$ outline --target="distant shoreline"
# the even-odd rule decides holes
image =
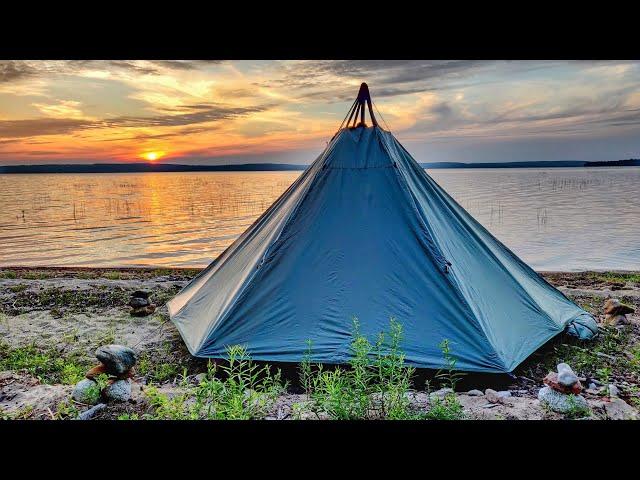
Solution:
[[[306,169],[309,165],[269,163],[251,163],[231,165],[200,165],[133,163],[97,163],[93,164],[10,165],[0,166],[0,174],[85,173],[133,173],[156,172],[226,172],[235,171],[239,172],[256,171],[301,171]],[[628,160],[605,161],[576,161],[504,162],[500,163],[494,162],[471,163],[453,162],[442,162],[422,163],[421,167],[429,169],[487,168],[545,168],[578,167],[611,167],[640,166],[640,159],[626,159]]]

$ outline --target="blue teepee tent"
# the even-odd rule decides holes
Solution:
[[[403,348],[408,363],[425,369],[442,367],[441,340],[449,339],[460,370],[486,372],[510,372],[540,346],[564,330],[586,339],[598,331],[593,317],[556,290],[505,247],[463,209],[423,170],[391,133],[377,126],[366,84],[362,85],[345,127],[340,129],[323,153],[251,227],[168,303],[170,315],[192,354],[201,357],[224,357],[226,345],[243,344],[255,360],[301,362],[311,338],[313,361],[339,364],[349,360],[353,316],[359,319],[361,333],[370,337],[388,329],[391,316],[404,326]],[[368,107],[373,126],[364,124],[365,103]]]

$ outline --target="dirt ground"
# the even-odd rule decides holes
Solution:
[[[134,378],[131,401],[121,404],[110,404],[95,418],[112,419],[144,414],[151,408],[144,391],[152,385],[169,396],[180,394],[180,383],[194,382],[197,375],[206,371],[206,362],[190,356],[167,314],[165,303],[199,272],[194,269],[152,269],[0,268],[0,419],[62,419],[73,418],[90,407],[71,401],[72,386],[96,361],[93,353],[98,346],[110,343],[127,345],[137,351],[139,359]],[[640,391],[640,274],[632,272],[588,272],[572,273],[544,272],[543,276],[582,307],[602,318],[604,300],[612,296],[636,308],[636,313],[629,315],[630,324],[603,329],[597,340],[584,344],[564,336],[559,336],[538,351],[515,371],[516,378],[465,380],[457,397],[468,419],[560,419],[564,417],[541,406],[537,396],[543,377],[561,361],[569,362],[586,386],[594,382],[598,388],[583,393],[592,410],[594,419],[632,418],[639,415]],[[294,406],[305,403],[305,396],[293,389],[278,398],[264,418],[273,420],[319,418],[315,413],[302,411]],[[158,310],[148,317],[131,317],[127,303],[132,292],[140,289],[149,291]],[[489,387],[510,391],[510,396],[501,403],[490,403],[486,396],[469,396],[464,390]],[[429,395],[418,386],[408,394],[412,405],[417,409],[428,409]],[[615,385],[620,392],[618,397],[609,398],[602,390],[609,384]]]

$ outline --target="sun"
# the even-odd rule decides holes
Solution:
[[[163,152],[152,151],[150,152],[146,152],[141,155],[141,156],[147,160],[152,162],[163,156]]]

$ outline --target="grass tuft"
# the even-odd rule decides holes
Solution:
[[[57,383],[74,384],[83,378],[90,365],[86,361],[81,359],[82,352],[73,352],[66,356],[61,356],[59,351],[52,347],[46,348],[40,348],[33,344],[27,346],[12,348],[8,344],[0,342],[0,370],[8,370],[28,373],[44,383],[52,384]]]
[[[437,398],[433,399],[429,409],[425,415],[424,418],[431,420],[461,420],[465,418],[463,408],[455,394],[449,392],[443,399]]]
[[[322,364],[311,364],[311,342],[308,342],[307,354],[300,366],[301,381],[310,400],[310,408],[319,418],[322,413],[333,419],[370,419],[374,418],[405,419],[414,418],[407,395],[415,369],[404,364],[405,356],[400,347],[402,339],[402,326],[391,318],[389,332],[381,332],[373,344],[359,332],[359,321],[354,318],[354,330],[351,345],[352,356],[348,368],[337,367],[332,370],[325,370]]]
[[[286,391],[286,385],[281,382],[280,371],[273,376],[267,366],[259,367],[253,363],[245,348],[237,345],[227,348],[227,365],[217,366],[209,361],[205,378],[195,388],[187,383],[185,370],[182,383],[183,392],[172,396],[163,394],[154,386],[148,387],[145,392],[153,410],[153,414],[148,414],[143,418],[174,420],[204,419],[233,420],[245,420],[262,418],[279,395]]]

